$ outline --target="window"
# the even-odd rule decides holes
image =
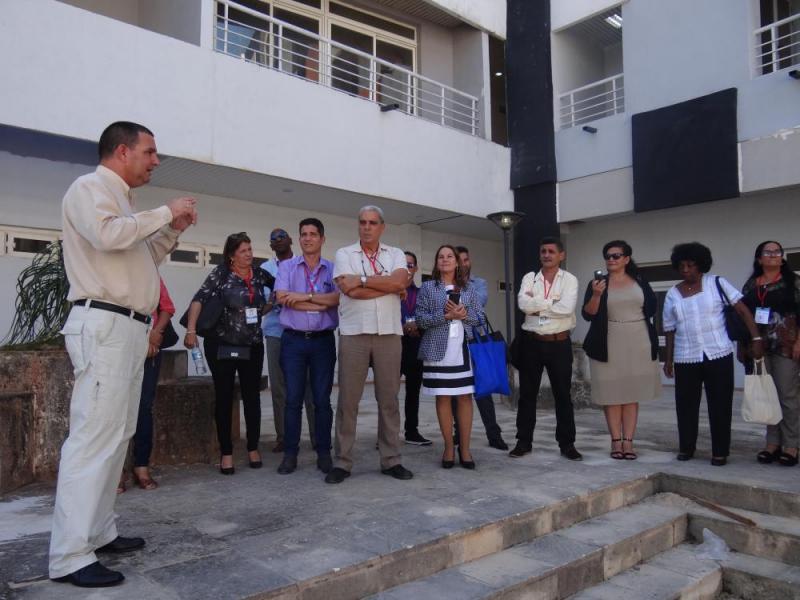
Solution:
[[[169,256],[167,260],[168,264],[179,264],[183,266],[192,266],[199,267],[203,266],[204,251],[202,247],[196,246],[189,246],[181,244]]]
[[[50,244],[59,239],[59,232],[50,230],[41,230],[9,229],[4,234],[0,234],[0,238],[4,237],[6,253],[13,256],[23,256],[30,257],[40,252],[45,251]]]
[[[800,275],[800,249],[793,250],[785,250],[785,258],[787,262],[794,272]]]
[[[391,33],[412,40],[416,40],[416,33],[415,29],[401,24],[397,22],[335,2],[331,1],[329,7],[330,14],[338,15],[367,26],[372,29]]]
[[[800,0],[760,0],[760,17],[761,27],[756,30],[756,65],[762,75],[789,68],[800,64]]]

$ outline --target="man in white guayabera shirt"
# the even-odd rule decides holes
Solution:
[[[76,376],[71,401],[69,434],[62,448],[49,557],[49,575],[53,580],[83,587],[105,587],[120,584],[125,576],[98,563],[95,552],[120,553],[144,547],[144,539],[118,536],[113,508],[128,441],[135,431],[151,317],[158,303],[160,286],[158,264],[175,248],[179,234],[197,221],[195,198],[177,198],[154,210],[135,212],[132,189],[149,183],[152,170],[159,165],[153,133],[142,125],[117,121],[106,128],[98,142],[100,163],[95,172],[79,177],[68,189],[62,205],[64,263],[70,286],[68,299],[74,303],[62,332]]]

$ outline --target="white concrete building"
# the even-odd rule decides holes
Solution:
[[[259,257],[269,257],[268,231],[279,226],[294,234],[301,217],[317,215],[327,227],[326,257],[357,238],[356,211],[363,204],[377,204],[385,210],[388,223],[386,242],[417,252],[423,272],[430,272],[435,249],[444,242],[467,245],[472,252],[475,273],[490,281],[490,316],[502,324],[502,236],[484,215],[513,207],[508,182],[510,150],[502,144],[504,131],[502,88],[491,79],[502,72],[502,39],[505,33],[505,2],[496,0],[33,0],[4,4],[0,28],[0,273],[0,331],[4,336],[12,319],[15,277],[42,243],[59,237],[61,199],[72,179],[95,168],[95,142],[106,125],[116,120],[138,121],[154,130],[162,161],[150,184],[136,193],[141,209],[155,206],[171,196],[190,194],[199,198],[200,222],[186,233],[163,273],[180,312],[218,258],[226,235],[243,230],[250,234]]]
[[[666,291],[676,277],[667,266],[673,244],[697,240],[711,247],[715,271],[740,287],[751,271],[755,246],[763,240],[776,239],[787,249],[789,262],[800,271],[800,22],[799,0],[629,0],[624,2],[603,0],[554,0],[550,2],[555,145],[557,172],[557,218],[568,247],[568,268],[581,280],[581,291],[595,269],[603,269],[602,244],[613,239],[626,239],[634,249],[634,257],[657,289]],[[738,195],[711,201],[704,197],[682,206],[643,211],[636,204],[651,198],[634,196],[634,185],[637,156],[634,127],[637,115],[731,88],[735,89],[735,167],[738,171]],[[581,339],[589,327],[580,322],[575,339]],[[652,144],[670,143],[668,135]],[[703,164],[715,157],[699,156]]]

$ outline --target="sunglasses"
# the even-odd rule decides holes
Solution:
[[[618,260],[626,255],[622,253],[609,253],[605,255],[605,260]]]
[[[408,269],[413,269],[417,267],[417,265],[413,263],[407,263],[407,265],[406,265]]]
[[[288,234],[285,232],[279,232],[270,235],[270,241],[279,241],[287,238]]]

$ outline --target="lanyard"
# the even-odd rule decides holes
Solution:
[[[317,271],[317,275],[312,280],[311,273],[306,265],[307,264],[303,263],[305,274],[306,281],[309,287],[309,292],[318,292],[318,288],[317,283],[321,275],[321,264]]]
[[[362,250],[364,254],[367,258],[373,270],[373,274],[377,275],[383,272],[378,270],[377,265],[378,261],[377,258],[380,251],[380,247],[371,257],[366,249],[365,250],[362,245]]]
[[[761,285],[757,284],[756,289],[756,296],[759,302],[760,306],[764,306],[767,294],[767,286],[775,283],[781,279],[781,273],[778,274],[771,282],[767,282]]]
[[[548,299],[550,292],[551,291],[555,281],[555,277],[554,276],[553,282],[548,284],[548,283],[545,277],[543,276],[544,299]]]
[[[248,292],[249,299],[249,303],[252,304],[254,300],[255,291],[252,284],[253,274],[252,268],[248,276],[240,276],[244,282],[247,288]]]

